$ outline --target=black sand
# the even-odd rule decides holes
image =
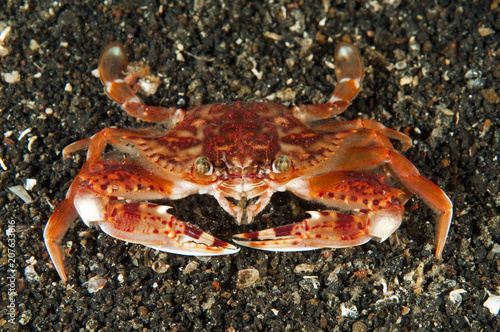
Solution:
[[[499,152],[500,3],[496,1],[420,1],[411,6],[401,1],[334,1],[316,2],[191,1],[185,6],[162,0],[137,6],[134,1],[40,1],[4,1],[0,6],[0,32],[12,27],[2,44],[10,53],[0,59],[0,73],[20,72],[21,81],[7,84],[5,75],[0,80],[0,156],[6,169],[0,168],[0,207],[1,295],[0,330],[15,328],[32,331],[129,331],[133,330],[192,331],[407,331],[452,330],[494,331],[500,329],[500,319],[483,306],[489,292],[498,296],[500,261],[500,222]],[[392,241],[369,243],[357,248],[291,253],[274,253],[243,249],[236,255],[205,260],[157,252],[111,238],[79,221],[68,232],[63,244],[72,245],[65,263],[69,273],[68,285],[62,284],[48,257],[42,237],[45,224],[84,161],[83,152],[63,162],[60,151],[69,143],[90,136],[106,126],[125,128],[146,126],[129,117],[104,95],[101,83],[92,74],[102,49],[111,41],[125,42],[130,59],[146,61],[170,83],[146,100],[150,104],[188,108],[202,103],[272,100],[289,104],[325,103],[334,89],[334,74],[324,61],[332,62],[335,44],[348,39],[360,49],[366,68],[363,90],[343,117],[349,119],[360,117],[374,119],[391,128],[408,132],[416,144],[405,154],[419,170],[446,191],[454,203],[455,216],[441,262],[433,258],[434,214],[417,197],[408,202],[403,224]],[[176,216],[228,241],[234,233],[261,229],[298,220],[313,206],[286,193],[277,195],[251,226],[238,227],[211,197],[196,196],[175,203]],[[15,326],[9,323],[9,299],[8,221],[15,221]],[[36,179],[36,184],[29,192],[34,201],[27,205],[6,188],[25,184],[27,179]],[[237,287],[238,271],[251,268],[258,270],[260,278],[248,288]],[[97,293],[89,293],[87,283],[94,276],[106,277],[108,283]],[[461,305],[450,300],[450,291],[463,289]],[[351,317],[342,312],[342,308],[357,308]],[[31,131],[19,140],[21,133],[30,127]],[[166,265],[170,266],[165,273],[157,273]],[[252,69],[263,74],[259,79]],[[35,270],[37,278],[27,272]]]

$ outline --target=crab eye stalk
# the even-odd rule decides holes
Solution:
[[[291,162],[288,156],[284,155],[280,155],[279,157],[274,160],[272,164],[272,168],[273,172],[278,173],[286,172],[290,167],[291,166]]]
[[[213,171],[213,166],[211,162],[209,161],[207,157],[202,156],[197,158],[194,165],[197,172],[204,175],[211,175]]]

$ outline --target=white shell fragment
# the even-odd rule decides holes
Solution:
[[[9,190],[20,198],[26,203],[28,204],[33,202],[32,198],[30,196],[23,186],[21,185],[16,185],[18,186],[8,187]]]
[[[27,179],[26,180],[25,189],[29,191],[37,184],[37,180],[35,179],[29,178]]]
[[[8,169],[3,160],[0,158],[0,166],[4,171],[8,170]]]
[[[346,306],[346,304],[345,303],[341,303],[340,306],[341,312],[341,316],[344,317],[356,318],[358,315],[358,310],[356,306],[354,305]]]
[[[486,291],[488,295],[488,299],[484,302],[483,306],[489,309],[489,310],[491,314],[497,316],[500,311],[500,296],[497,296],[492,294],[488,291],[486,289]]]
[[[467,291],[463,289],[458,289],[451,291],[449,294],[449,301],[453,303],[459,307],[462,301],[462,297],[461,294],[466,293]]]
[[[3,31],[0,32],[0,57],[4,57],[5,56],[9,53],[9,49],[8,48],[4,46],[4,43],[11,31],[11,27],[10,26],[6,26]]]
[[[28,128],[24,130],[19,134],[18,141],[22,140],[25,136],[31,132],[31,128]]]
[[[39,280],[39,276],[35,269],[34,265],[30,265],[25,268],[24,273],[25,276],[28,281],[37,281]]]
[[[108,280],[100,276],[95,276],[90,279],[87,284],[87,288],[89,293],[94,293],[98,291],[104,287]]]
[[[320,281],[319,281],[317,276],[303,276],[303,280],[300,281],[299,284],[303,289],[307,291],[311,291],[311,287],[314,289],[319,289],[319,288],[321,285]]]
[[[388,288],[386,281],[382,278],[383,279],[379,280],[380,285],[382,285],[383,289],[383,298],[376,301],[375,304],[379,304],[388,301],[397,301],[395,302],[399,303],[399,295],[395,295],[394,292],[395,291],[389,291]]]
[[[6,26],[0,33],[0,44],[2,44],[4,43],[6,39],[9,35],[11,31],[12,30],[10,26]]]
[[[161,82],[159,80],[141,79],[140,79],[138,83],[145,94],[148,96],[154,95],[157,91],[159,87]]]
[[[452,315],[456,313],[462,302],[462,298],[461,294],[466,293],[467,291],[463,289],[457,289],[450,292],[447,299],[446,300],[445,309],[446,307],[446,313],[451,316]]]
[[[32,146],[34,141],[38,139],[38,137],[36,136],[31,136],[33,137],[29,137],[28,140],[28,149],[31,153],[32,151]]]
[[[98,78],[100,77],[98,68],[97,68],[93,70],[92,69],[91,73],[94,77]]]

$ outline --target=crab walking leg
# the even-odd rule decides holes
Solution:
[[[291,184],[289,189],[299,196],[321,202],[334,208],[354,210],[354,215],[345,214],[333,211],[307,211],[312,216],[298,223],[252,233],[239,234],[235,236],[239,244],[265,250],[283,251],[308,250],[323,248],[337,248],[354,246],[363,244],[373,238],[383,241],[388,237],[400,226],[404,209],[399,200],[404,193],[398,189],[390,187],[383,181],[384,177],[362,172],[334,172],[304,180],[298,180]],[[305,192],[304,187],[308,188]]]
[[[64,254],[60,244],[65,234],[78,215],[73,203],[73,199],[71,197],[65,199],[58,205],[48,221],[44,230],[44,240],[47,250],[55,268],[63,282],[66,283],[67,277],[64,266]]]
[[[149,200],[172,198],[180,198],[194,193],[194,188],[185,187],[183,192],[176,192],[172,181],[151,173],[142,167],[112,160],[108,160],[100,162],[87,163],[69,189],[66,199],[61,202],[48,221],[44,233],[45,244],[56,269],[64,282],[68,279],[64,267],[64,256],[60,244],[67,230],[75,219],[79,215],[88,226],[96,225],[101,227],[105,232],[119,239],[152,247],[159,250],[190,255],[216,255],[231,254],[237,252],[237,248],[177,219],[172,215],[166,212],[168,207],[143,203],[123,203],[126,199]]]
[[[128,145],[126,141],[129,138],[150,138],[159,135],[155,129],[151,128],[147,128],[136,130],[125,130],[113,128],[106,128],[89,138],[83,139],[66,146],[63,150],[63,159],[67,159],[71,153],[87,149],[87,162],[90,163],[100,160],[103,152],[107,144],[110,144],[123,151],[128,151],[127,148]]]
[[[294,107],[292,111],[296,117],[306,124],[316,120],[328,118],[338,115],[344,112],[350,104],[361,88],[361,84],[363,77],[363,65],[361,56],[355,47],[349,44],[341,43],[336,47],[335,56],[335,71],[338,83],[328,103],[317,105],[302,105]]]
[[[394,140],[400,141],[403,145],[402,150],[403,152],[410,148],[412,144],[411,138],[403,133],[397,131],[386,127],[380,123],[372,120],[366,119],[355,119],[357,120],[346,121],[344,122],[330,123],[314,126],[315,129],[320,130],[325,130],[330,132],[351,131],[359,131],[363,129],[370,130],[377,136],[381,139],[388,138]],[[392,145],[387,146],[386,144],[382,144],[387,147],[392,147]]]
[[[336,169],[341,170],[369,170],[377,167],[386,165],[392,176],[403,186],[408,190],[409,194],[405,196],[402,202],[403,204],[414,194],[421,198],[425,203],[433,209],[438,216],[437,222],[436,241],[436,249],[435,258],[441,258],[443,250],[451,224],[453,212],[453,206],[451,201],[447,195],[435,183],[421,175],[412,163],[407,159],[396,151],[383,147],[358,147],[347,149],[342,155],[336,165]]]
[[[105,87],[105,91],[109,97],[116,101],[128,114],[132,116],[148,122],[163,123],[173,125],[181,121],[184,117],[185,111],[174,107],[162,107],[145,105],[126,82],[124,73],[128,65],[128,61],[123,46],[118,43],[112,43],[105,48],[101,55],[99,62],[99,74],[102,82]]]

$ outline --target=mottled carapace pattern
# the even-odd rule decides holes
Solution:
[[[303,169],[310,169],[325,162],[332,154],[338,141],[334,133],[324,132],[311,129],[293,116],[288,108],[280,104],[264,103],[247,103],[237,102],[233,103],[205,105],[190,109],[183,121],[174,126],[171,130],[158,137],[127,137],[123,139],[137,145],[148,158],[161,168],[181,173],[192,168],[194,160],[200,156],[206,156],[218,169],[226,169],[230,176],[249,176],[266,173],[275,158],[283,153],[293,160],[294,171],[298,177]]]

